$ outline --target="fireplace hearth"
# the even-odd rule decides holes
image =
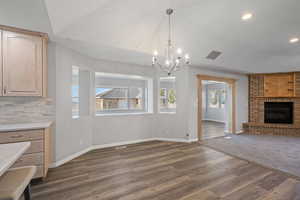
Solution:
[[[293,115],[294,103],[292,102],[265,102],[264,105],[264,122],[268,124],[275,124],[273,123],[282,124],[293,124]]]

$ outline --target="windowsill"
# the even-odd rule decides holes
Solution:
[[[81,117],[77,116],[72,116],[72,119],[79,119]]]
[[[176,114],[176,112],[159,112],[159,114]]]
[[[94,115],[97,117],[106,116],[130,116],[134,115],[132,116],[137,115],[151,115],[154,113],[150,112],[140,112],[138,113],[112,113],[98,114]]]

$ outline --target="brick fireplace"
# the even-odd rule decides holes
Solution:
[[[300,72],[293,72],[293,81],[289,82],[289,84],[293,85],[293,91],[292,95],[280,97],[281,96],[266,96],[266,89],[265,74],[253,74],[249,75],[249,122],[243,124],[243,128],[245,133],[254,134],[262,134],[283,135],[300,136]],[[279,120],[280,117],[284,118],[283,114],[283,110],[277,112],[277,116],[274,117],[279,121],[273,121],[269,122],[265,119],[267,112],[265,114],[266,106],[271,105],[279,105],[280,103],[283,105],[292,105],[292,121],[290,121],[291,119],[284,121]]]

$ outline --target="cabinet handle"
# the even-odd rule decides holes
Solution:
[[[4,92],[3,90],[4,94],[6,94],[7,88],[6,90],[6,86],[4,86]]]

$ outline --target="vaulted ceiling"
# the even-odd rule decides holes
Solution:
[[[215,0],[45,0],[48,13],[56,39],[81,52],[97,58],[147,65],[151,65],[151,55],[155,48],[162,54],[167,41],[167,17],[164,11],[170,7],[175,9],[174,22],[174,40],[176,45],[189,53],[193,66],[202,65],[216,67],[221,69],[248,72],[271,72],[300,70],[300,43],[290,44],[288,40],[292,37],[300,37],[300,0],[229,0],[225,1]],[[214,61],[205,58],[211,50],[221,51],[222,55]],[[253,18],[248,21],[241,21],[241,15],[246,12],[253,12]]]

